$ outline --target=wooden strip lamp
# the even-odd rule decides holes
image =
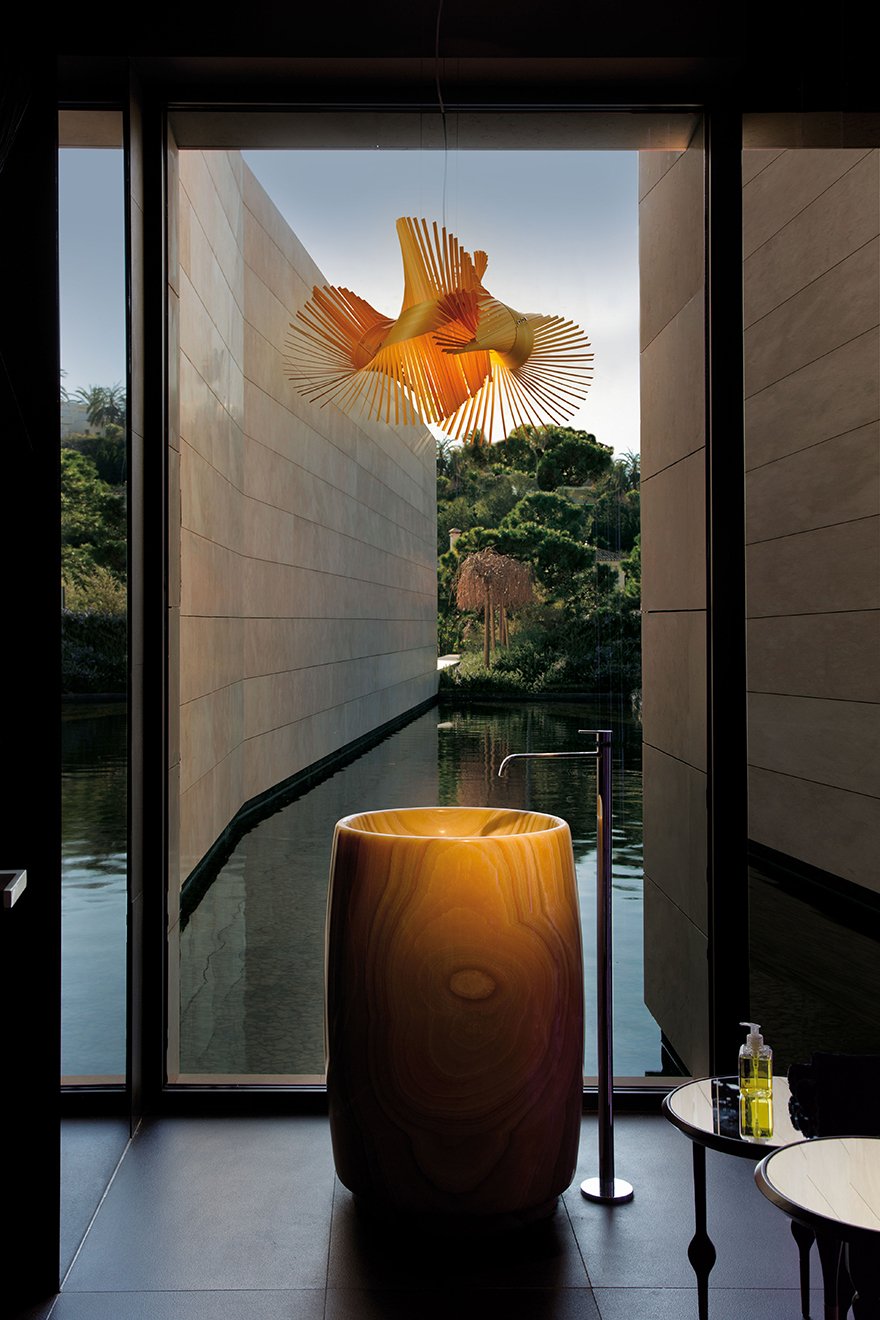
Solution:
[[[583,1056],[583,966],[575,873],[569,825],[557,817],[512,809],[431,807],[365,813],[344,818],[335,828],[328,913],[326,983],[327,1083],[332,1141],[338,1177],[356,1196],[375,1206],[477,1225],[495,1221],[524,1222],[549,1213],[574,1176],[581,1119]]]
[[[557,316],[519,312],[494,298],[481,283],[489,259],[484,251],[466,252],[446,229],[404,216],[396,222],[404,266],[404,297],[397,320],[385,316],[351,291],[341,287],[319,286],[289,326],[285,372],[300,393],[312,401],[394,424],[424,422],[439,424],[453,439],[479,432],[487,443],[522,424],[541,425],[569,421],[583,401],[591,382],[593,357],[588,339],[576,325]]]

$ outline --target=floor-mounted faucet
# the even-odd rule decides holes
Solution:
[[[596,736],[596,751],[512,753],[503,759],[498,771],[500,777],[510,762],[517,760],[546,759],[591,759],[597,762],[597,790],[596,805],[597,827],[597,1023],[599,1176],[585,1180],[581,1185],[581,1193],[589,1199],[606,1203],[622,1203],[633,1198],[632,1184],[615,1177],[613,1125],[612,928],[612,734],[610,730],[583,730],[577,732]]]

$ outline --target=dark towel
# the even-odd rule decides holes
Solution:
[[[789,1108],[793,1126],[806,1137],[851,1135],[880,1136],[880,1055],[856,1055],[826,1052],[813,1053],[810,1064],[796,1063],[789,1068],[788,1077],[791,1095]]]

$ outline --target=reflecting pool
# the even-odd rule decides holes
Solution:
[[[126,1064],[125,1020],[127,819],[126,705],[65,704],[62,713],[62,1077],[67,1081],[91,1078],[109,1082],[123,1080]]]
[[[595,1075],[595,921],[596,865],[595,762],[515,762],[500,779],[497,769],[508,752],[592,749],[595,741],[578,733],[583,728],[611,727],[614,736],[613,867],[615,1067],[617,1076],[640,1076],[661,1071],[661,1034],[643,1001],[641,726],[627,706],[616,709],[574,702],[457,705],[442,701],[297,798],[274,810],[244,835],[185,924],[180,942],[180,1077],[320,1078],[324,1064],[323,1015],[324,924],[333,826],[339,818],[355,811],[421,805],[483,805],[540,810],[565,817],[572,830],[584,941],[587,1026],[586,1074]]]

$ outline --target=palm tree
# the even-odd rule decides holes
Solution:
[[[639,488],[640,480],[640,455],[631,451],[626,451],[619,460],[623,473],[626,489],[635,490]]]
[[[109,425],[124,426],[126,415],[126,403],[125,390],[119,382],[110,387],[99,386],[95,385],[77,390],[76,396],[86,406],[89,425],[98,429],[103,429]]]

